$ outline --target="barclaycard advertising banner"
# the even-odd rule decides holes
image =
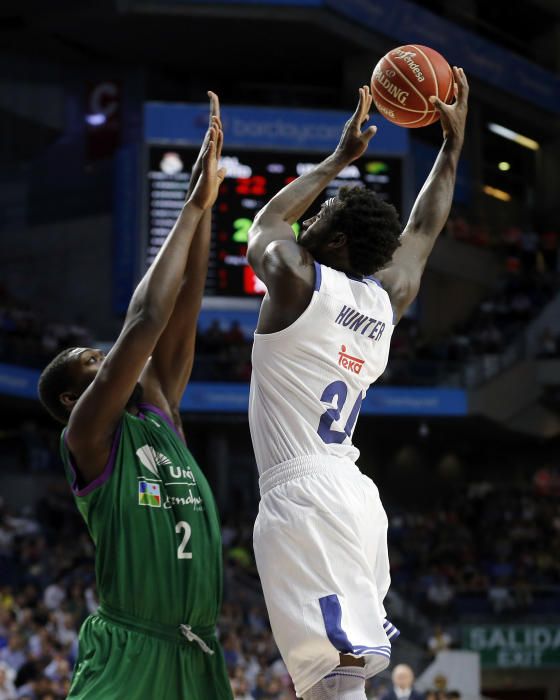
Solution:
[[[551,625],[480,625],[464,627],[463,632],[463,647],[479,653],[482,668],[560,668],[560,627]]]
[[[227,147],[257,148],[262,149],[331,152],[338,143],[343,127],[352,111],[289,109],[262,107],[242,107],[223,105],[221,111],[224,131],[227,135]],[[198,146],[201,142],[208,125],[208,103],[194,104],[160,103],[153,102],[144,106],[144,137],[147,142],[164,144],[168,143]],[[371,121],[373,125],[382,125],[369,150],[377,154],[402,156],[408,151],[408,131],[388,122],[379,115],[374,115]]]
[[[433,389],[410,387],[378,387],[369,392],[362,406],[362,414],[377,415],[448,416],[459,416],[467,414],[467,397],[465,391],[454,389]],[[215,412],[230,413],[247,413],[249,396],[249,383],[200,382],[192,381],[188,386],[180,405],[181,411],[197,413]],[[38,370],[0,363],[0,394],[35,400],[37,399],[37,386],[40,374]]]

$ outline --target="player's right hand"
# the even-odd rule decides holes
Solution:
[[[202,155],[202,172],[192,194],[189,198],[189,202],[191,202],[200,208],[205,210],[211,208],[216,200],[220,186],[225,176],[226,172],[225,168],[218,168],[223,142],[223,134],[219,117],[215,115],[211,117],[211,125],[206,134],[204,142],[205,149]]]
[[[431,96],[430,100],[439,114],[445,140],[454,140],[460,147],[463,143],[468,106],[469,84],[462,68],[453,67],[455,99],[454,103],[450,105],[446,104],[435,96]]]
[[[369,112],[372,102],[372,97],[369,86],[365,85],[359,88],[359,99],[357,107],[353,115],[345,124],[341,138],[337,147],[335,153],[347,162],[351,162],[357,159],[366,151],[370,141],[377,131],[377,127],[373,126],[369,127],[362,132],[362,125],[369,120]]]

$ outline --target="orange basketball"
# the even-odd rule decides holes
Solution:
[[[446,103],[451,103],[454,98],[452,69],[443,56],[428,47],[419,45],[406,45],[391,50],[377,64],[371,77],[371,89],[374,103],[381,114],[390,121],[398,125],[409,128],[416,128],[426,126],[439,120],[439,115],[428,99],[434,95]]]

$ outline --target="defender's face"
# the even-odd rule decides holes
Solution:
[[[78,390],[80,395],[93,381],[101,365],[105,358],[105,353],[98,349],[86,348],[75,348],[72,352],[69,358],[71,365],[71,372],[74,382],[74,387]]]

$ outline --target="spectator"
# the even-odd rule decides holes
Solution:
[[[422,695],[413,688],[414,678],[414,674],[410,666],[403,664],[399,664],[393,669],[392,676],[392,681],[393,685],[392,689],[382,696],[381,700],[422,700]]]
[[[490,586],[488,593],[488,598],[495,613],[499,614],[505,611],[513,609],[515,605],[510,591],[506,584],[505,579],[501,579]]]
[[[16,700],[17,695],[15,687],[13,682],[15,677],[15,672],[7,663],[2,661],[0,664],[0,700]]]
[[[558,336],[554,334],[550,327],[544,329],[539,338],[539,343],[538,358],[551,358],[558,357],[559,353],[560,353],[559,340]]]
[[[426,595],[427,600],[435,610],[437,612],[445,612],[449,610],[454,597],[454,593],[453,589],[449,584],[445,576],[438,576],[429,586]]]
[[[26,661],[27,659],[24,649],[24,637],[17,631],[12,631],[9,636],[7,646],[1,649],[0,650],[0,661],[3,662],[15,672],[17,673]]]
[[[48,610],[57,610],[66,597],[66,593],[63,587],[58,582],[54,582],[45,588],[43,599],[45,605]]]
[[[435,627],[434,632],[428,641],[428,649],[433,656],[436,656],[438,652],[446,650],[450,648],[452,643],[452,639],[450,635],[443,631],[442,627],[439,625]]]

